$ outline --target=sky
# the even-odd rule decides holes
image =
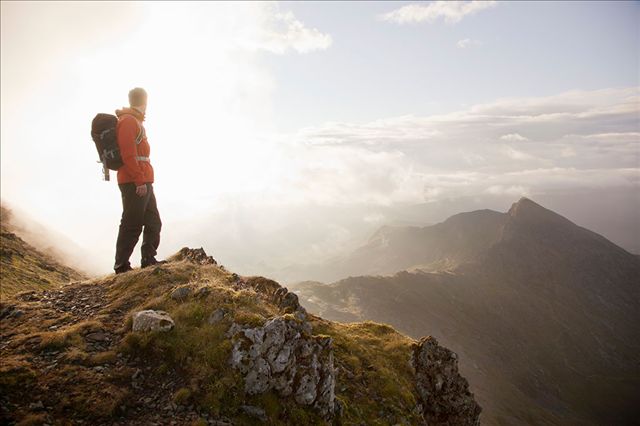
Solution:
[[[102,182],[95,148],[89,134],[91,119],[99,112],[111,113],[126,104],[128,90],[139,85],[149,92],[146,126],[156,178],[154,186],[163,223],[160,257],[170,255],[184,245],[202,246],[222,263],[241,273],[277,274],[288,265],[318,261],[354,249],[383,224],[432,224],[458,212],[486,208],[503,211],[524,195],[631,250],[640,251],[640,2],[619,2],[21,2],[1,2],[1,201],[66,238],[66,246],[93,271],[107,274],[112,267],[122,201],[115,181]]]

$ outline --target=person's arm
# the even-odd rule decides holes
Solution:
[[[137,123],[133,117],[129,118],[124,118],[121,122],[118,130],[117,139],[120,151],[121,157],[124,163],[123,167],[127,170],[128,174],[133,177],[136,187],[144,185],[144,174],[136,158],[137,154],[136,144],[135,141],[138,134],[138,127]]]

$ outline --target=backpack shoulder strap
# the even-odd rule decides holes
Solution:
[[[144,136],[144,129],[140,123],[138,123],[139,129],[138,135],[137,136],[135,140],[136,145],[138,145],[141,143]]]
[[[138,127],[139,128],[138,133],[135,140],[135,144],[138,145],[141,143],[145,135],[145,133],[144,129],[142,125],[134,115],[129,113],[125,113],[124,115],[129,115],[135,120]]]

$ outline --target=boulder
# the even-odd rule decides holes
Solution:
[[[309,325],[289,315],[275,317],[269,320],[262,327],[244,328],[234,322],[227,333],[232,339],[233,345],[230,364],[241,372],[244,378],[245,392],[249,394],[258,394],[273,389],[283,396],[292,396],[298,404],[315,407],[325,419],[333,417],[335,408],[335,374],[333,360],[332,338],[324,336],[311,336]]]
[[[137,312],[133,315],[133,320],[132,331],[170,331],[175,325],[173,320],[165,311],[145,310]]]
[[[446,425],[475,426],[480,424],[481,408],[475,400],[473,395],[469,390],[467,380],[458,373],[458,359],[456,354],[450,350],[439,345],[435,338],[429,336],[423,338],[412,346],[411,365],[414,369],[416,381],[416,387],[421,404],[421,410],[427,425]]]
[[[186,299],[194,293],[194,290],[193,286],[189,284],[185,284],[177,287],[171,292],[170,297],[175,300],[180,301],[186,300]]]

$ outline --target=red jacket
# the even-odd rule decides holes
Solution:
[[[117,140],[124,165],[117,170],[117,178],[118,184],[133,182],[138,186],[147,183],[154,183],[154,173],[153,168],[150,162],[138,160],[136,157],[140,156],[149,158],[150,154],[150,148],[142,122],[145,119],[144,114],[133,108],[124,107],[115,111],[118,121],[116,128]],[[141,130],[143,136],[141,142],[136,145],[136,139]]]

